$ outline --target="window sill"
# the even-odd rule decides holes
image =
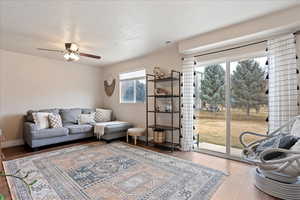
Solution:
[[[119,104],[145,104],[145,102],[119,102]]]

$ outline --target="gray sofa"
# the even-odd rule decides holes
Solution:
[[[24,122],[24,128],[23,132],[24,138],[25,143],[31,147],[31,148],[35,148],[48,145],[53,144],[81,139],[91,137],[93,136],[93,125],[87,124],[83,124],[81,125],[77,124],[77,119],[79,114],[87,114],[95,111],[95,109],[74,108],[70,109],[55,109],[45,109],[36,111],[30,110],[25,117]],[[60,114],[63,124],[63,128],[51,128],[38,130],[33,120],[32,113],[34,112],[48,112],[56,114]],[[118,124],[110,125],[106,126],[104,130],[104,134],[101,138],[107,141],[126,136],[127,129],[134,127],[129,123],[122,124]]]

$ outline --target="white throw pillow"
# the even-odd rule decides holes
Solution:
[[[95,113],[90,113],[92,114],[81,114],[79,115],[78,124],[94,124],[95,122]]]
[[[293,135],[299,137],[300,137],[300,119],[298,118],[297,118],[294,123],[291,130],[291,135]]]
[[[297,162],[295,160],[291,165],[284,169],[283,172],[293,176],[300,176],[300,170]],[[300,152],[300,140],[298,140],[298,142],[293,145],[290,149],[291,151],[295,151]],[[288,153],[290,154],[286,155],[289,157],[290,156],[296,156],[297,154]]]
[[[112,110],[104,109],[97,108],[96,110],[95,117],[95,121],[98,122],[106,122],[111,121],[112,115]]]
[[[300,140],[298,140],[290,149],[290,150],[295,151],[299,151],[300,153]],[[294,155],[295,155],[295,154],[294,153]]]
[[[50,113],[44,112],[34,112],[36,113],[32,113],[33,118],[35,123],[37,126],[38,130],[43,129],[49,128],[50,127],[49,123],[49,119],[48,117]]]
[[[49,117],[49,121],[51,129],[52,128],[59,128],[63,127],[61,116],[58,114],[54,114],[50,113],[48,117]]]

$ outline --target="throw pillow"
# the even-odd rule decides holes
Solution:
[[[106,122],[111,121],[112,115],[112,110],[104,109],[98,109],[100,108],[96,109],[95,117],[95,121],[98,122]]]
[[[76,108],[72,109],[61,109],[60,112],[63,124],[70,123],[77,124],[79,115],[81,114],[81,109],[77,109]]]
[[[83,114],[79,115],[78,124],[94,124],[95,122],[95,113],[90,113],[92,114]]]
[[[50,113],[42,112],[35,112],[37,113],[32,113],[33,118],[34,122],[37,126],[37,130],[44,129],[51,127],[49,125],[49,119],[48,117]]]
[[[295,162],[292,162],[290,166],[286,168],[285,168],[283,172],[293,176],[299,176],[300,174],[300,170],[297,162],[293,161]],[[298,142],[293,145],[290,149],[292,151],[300,152],[300,140],[298,140]],[[296,156],[300,154],[295,154],[289,153],[288,156]]]
[[[274,148],[278,148],[280,141],[280,140],[282,136],[280,135],[276,136],[275,136],[271,138],[269,138],[265,140],[258,145],[256,149],[256,153],[259,154],[265,150],[268,149]]]
[[[300,127],[300,119],[298,118],[297,118],[294,123],[291,130],[291,135],[292,135],[300,137],[300,131],[299,133]]]
[[[55,108],[53,109],[47,109],[35,110],[37,111],[31,110],[27,111],[26,120],[26,121],[30,122],[34,122],[34,120],[32,114],[32,113],[41,112],[48,113],[59,114],[59,109]]]
[[[53,113],[49,114],[49,119],[50,127],[53,128],[59,128],[63,127],[62,122],[61,116],[58,114],[51,114]]]
[[[298,142],[293,145],[290,150],[295,151],[299,151],[300,153],[300,140],[298,140]],[[294,155],[296,154],[291,154]]]

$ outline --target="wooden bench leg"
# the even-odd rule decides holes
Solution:
[[[137,142],[137,136],[134,136],[134,143],[136,146]]]
[[[127,132],[126,138],[127,144],[128,142],[128,137],[129,137]]]

